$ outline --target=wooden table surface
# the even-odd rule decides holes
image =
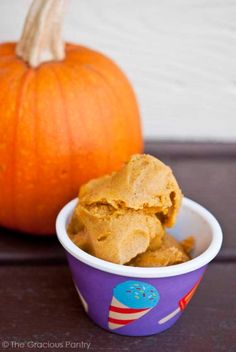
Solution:
[[[236,144],[160,143],[148,142],[146,146],[146,151],[155,155],[170,165],[173,169],[186,196],[192,198],[208,208],[218,219],[222,226],[224,234],[224,241],[222,249],[216,258],[209,266],[203,281],[184,314],[172,328],[160,334],[142,338],[121,336],[109,333],[94,325],[85,314],[75,291],[63,251],[56,238],[36,238],[2,229],[0,231],[0,319],[0,342],[7,341],[5,351],[19,350],[26,351],[43,350],[60,351],[74,351],[80,349],[86,349],[86,345],[81,343],[90,343],[89,350],[98,351],[169,351],[174,352],[224,351],[231,352],[236,351],[236,237],[235,233],[236,219],[235,211],[236,207]],[[68,347],[56,347],[68,340]],[[16,346],[15,341],[23,344]],[[44,349],[40,343],[44,343]]]

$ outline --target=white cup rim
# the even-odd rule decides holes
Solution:
[[[198,269],[206,265],[216,256],[220,249],[222,244],[223,236],[221,228],[215,217],[205,208],[193,200],[184,197],[183,200],[182,205],[199,214],[209,225],[212,231],[212,241],[206,250],[198,256],[186,262],[180,264],[163,267],[154,267],[150,268],[144,267],[134,267],[116,264],[100,259],[87,253],[74,244],[67,234],[66,227],[68,220],[72,213],[78,201],[78,198],[74,199],[65,205],[58,214],[56,221],[56,228],[57,236],[61,244],[67,252],[80,261],[98,270],[111,273],[122,276],[144,278],[160,278],[181,275]]]

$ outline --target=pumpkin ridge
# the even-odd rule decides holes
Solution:
[[[106,128],[107,123],[106,120],[103,124],[104,128],[105,133],[106,131],[107,138],[103,140],[105,140],[105,145],[106,143],[108,138],[109,141],[110,137],[109,129]],[[105,87],[106,92],[108,92],[108,90],[111,91],[109,90],[111,89],[107,89],[107,84],[104,84],[104,82],[106,83],[103,78],[99,75],[94,70],[90,70],[94,73],[99,77],[99,80],[103,82],[103,86]],[[112,157],[111,154],[108,154],[106,160],[108,166],[109,162],[109,161],[111,158]],[[87,65],[83,63],[81,66],[81,67],[87,71],[88,69]],[[101,108],[100,99],[98,99],[99,103],[99,108],[100,114],[102,110]],[[109,101],[111,96],[113,99],[112,95],[111,95],[109,91]],[[101,115],[102,117],[102,114]]]
[[[74,66],[73,61],[68,63],[67,61],[67,63],[63,68],[63,70],[68,69],[71,73],[71,79],[73,76],[73,81],[74,79],[77,84],[78,79],[78,75],[75,75],[76,71],[80,68],[81,70],[82,66],[83,65],[75,65]],[[86,120],[83,116],[79,110],[79,116],[83,121],[83,129],[85,130],[86,136],[87,141],[89,141],[90,135],[89,131],[89,127],[87,123],[86,124]],[[85,82],[83,79],[83,83],[85,86]],[[95,143],[92,141],[91,139],[91,143]]]
[[[117,95],[115,89],[112,89],[112,86],[105,76],[105,75],[100,72],[98,72],[96,68],[92,65],[91,64],[89,65],[82,65],[88,70],[89,70],[93,71],[96,75],[100,77],[103,82],[104,82],[106,87],[108,88],[110,96],[112,96],[118,103],[119,109],[122,113],[122,110],[125,111],[125,109],[120,110],[120,106],[124,106],[123,105],[120,99]],[[125,154],[126,156],[129,155],[128,149],[129,143],[123,143],[125,146]],[[125,140],[128,141],[129,139],[129,132],[126,128],[126,135]],[[125,121],[123,119],[123,121],[125,125]],[[124,115],[124,113],[120,114],[123,115]],[[125,159],[124,161],[126,161]]]
[[[38,185],[39,183],[39,174],[40,176],[39,167],[39,162],[38,164],[39,157],[38,144],[38,140],[37,136],[40,134],[38,134],[39,126],[39,122],[38,124],[39,119],[38,106],[38,98],[37,100],[38,92],[38,78],[37,73],[34,78],[35,79],[34,86],[34,103],[33,107],[34,119],[34,157],[35,177],[35,185]],[[35,192],[33,195],[35,202],[36,205],[38,201],[38,192]]]
[[[138,125],[133,123],[135,121],[131,121],[128,113],[129,120],[128,122],[129,126],[133,129],[135,126],[139,128],[138,129],[139,138],[137,138],[137,133],[135,133],[136,139],[131,142],[133,143],[128,143],[126,144],[128,148],[127,150],[126,148],[127,154],[125,154],[129,156],[132,154],[137,152],[137,141],[138,139],[139,147],[139,151],[140,153],[143,149],[143,145],[144,144],[140,145],[140,139],[142,134],[142,130],[140,116],[138,111],[137,109],[137,113],[139,117],[139,123]],[[107,85],[110,89],[111,93],[115,96],[117,101],[122,108],[122,111],[126,111],[126,108],[123,103],[123,99],[121,99],[120,95],[117,94],[118,92],[116,85],[109,80],[104,74],[103,72],[99,71],[97,71],[97,68],[92,63],[92,68],[103,78]],[[126,84],[128,84],[129,90],[129,94],[133,96],[132,97],[136,103],[136,110],[138,105],[136,97],[128,79],[124,74],[123,71],[119,71],[123,74],[125,81],[126,79]],[[130,142],[130,130],[126,128],[125,127],[126,133],[126,140]],[[127,120],[122,120],[124,121],[124,125],[127,125]],[[109,63],[113,63],[111,59]],[[114,67],[117,69],[117,66]],[[131,115],[134,116],[134,114]],[[131,147],[132,149],[129,148]]]
[[[5,62],[9,63],[13,61],[14,61],[15,63],[16,59],[15,55],[8,55],[10,56],[6,56],[0,57],[0,63],[4,63]]]
[[[107,138],[110,138],[110,144],[113,144],[114,136],[112,137],[111,133],[109,128],[107,128],[107,122],[106,120],[103,124],[103,129],[106,135],[106,139],[104,141],[104,146],[106,149],[107,142]],[[103,83],[103,86],[107,94],[108,92],[109,94],[109,96],[113,98],[114,100],[114,95],[113,97],[110,93],[110,89],[108,89],[106,82],[102,77],[92,70],[90,70],[93,74],[95,73],[98,78],[99,76],[99,81]],[[66,66],[69,68],[74,72],[78,69],[78,66],[73,64],[72,62],[68,62],[70,63]],[[103,115],[101,112],[102,110],[100,102],[100,99],[96,93],[96,102],[97,106],[99,106],[100,115],[103,116]],[[106,170],[109,163],[109,161],[112,157],[111,153],[107,153],[109,154],[106,157]],[[81,63],[79,67],[81,69],[83,69],[83,71],[88,71],[88,66],[87,68],[86,64]],[[101,117],[100,122],[104,121],[103,120]],[[111,171],[110,169],[109,172]]]
[[[16,170],[17,160],[16,153],[18,149],[16,148],[17,146],[17,131],[18,123],[20,115],[21,108],[24,95],[29,78],[34,74],[33,70],[30,69],[25,71],[21,78],[21,83],[19,87],[19,88],[15,105],[16,109],[15,110],[15,116],[13,125],[14,127],[13,132],[12,153],[12,159],[11,157],[12,163],[12,169]],[[12,205],[11,207],[12,215],[13,219],[17,222],[16,201],[16,177],[17,173],[12,172],[11,187],[11,201]]]
[[[103,115],[102,111],[103,111],[100,101],[100,98],[99,98],[97,93],[95,91],[96,99],[96,103],[98,107],[100,118],[100,120],[103,124],[103,126],[104,132],[106,136],[105,145],[104,147],[106,148],[107,138],[109,138],[111,142],[108,144],[112,144],[113,142],[113,138],[111,138],[111,134],[109,132],[109,128],[107,128],[108,125],[106,121],[103,120],[103,118],[101,118]],[[111,153],[108,153],[106,156],[106,161],[105,168],[106,170],[109,164],[109,160],[110,160],[112,156]],[[84,69],[85,64],[82,64],[82,68]]]
[[[8,94],[10,88],[11,91],[12,87],[12,86],[16,79],[14,70],[11,71],[12,75],[7,81],[7,86],[6,84],[4,91],[1,86],[1,91],[0,106]],[[2,198],[4,193],[1,192],[1,189],[4,189],[4,183],[3,185],[1,181],[0,188],[0,199]],[[9,166],[9,160],[6,160],[6,164],[4,161],[4,167],[8,168]],[[24,73],[25,72],[20,72],[20,75],[19,80],[21,79]],[[11,198],[11,194],[7,195],[9,199]],[[4,226],[4,224],[0,222],[0,226]],[[0,160],[1,158],[1,151],[0,153]],[[12,145],[12,143],[10,146],[11,149]],[[18,85],[20,88],[20,83]],[[5,137],[7,137],[4,132]],[[3,115],[3,119],[5,118]],[[0,121],[1,123],[1,119],[0,117]],[[2,164],[2,159],[1,162]],[[0,70],[1,72],[1,68]]]
[[[4,93],[2,98],[4,99],[5,97],[5,93],[8,93],[9,89],[11,89],[11,83],[14,83],[16,79],[16,73],[13,71],[11,71],[12,75],[12,77],[8,77],[6,89]],[[19,77],[17,77],[17,79],[19,78],[20,80],[25,71],[24,72],[20,72]],[[1,66],[0,68],[0,78],[1,76]],[[1,101],[0,99],[0,105],[1,103],[2,99]]]
[[[51,64],[50,66],[51,70],[53,73],[57,84],[58,90],[60,96],[62,101],[63,111],[63,115],[67,131],[67,136],[69,144],[69,156],[70,154],[69,171],[70,181],[68,186],[70,186],[71,191],[73,191],[73,187],[72,189],[74,183],[73,180],[73,149],[72,147],[74,143],[72,138],[70,126],[69,121],[67,116],[68,116],[67,108],[66,104],[66,100],[63,93],[56,71],[56,67],[55,69]]]
[[[9,71],[10,71],[16,75],[15,71],[14,73],[12,67],[10,67],[14,64],[17,68],[16,64],[17,66],[17,61],[15,60],[10,60],[12,61],[3,62],[1,63],[0,61],[0,72],[1,74],[1,69],[7,69],[9,66]],[[23,66],[18,66],[18,68],[24,69],[26,72],[26,68]]]
[[[91,71],[98,77],[100,78],[98,79],[102,82],[105,89],[110,98],[111,97],[113,101],[114,97],[116,101],[116,99],[113,94],[111,94],[110,88],[107,84],[107,82],[102,75],[99,74],[96,70],[85,64],[82,64],[83,69]],[[105,125],[105,130],[108,131],[107,136],[109,136],[111,140],[112,143],[114,138],[113,136],[112,139],[108,129],[106,127],[106,122]],[[111,155],[110,152],[107,158],[107,164],[108,162],[111,157]],[[101,111],[101,107],[99,103],[100,112]]]

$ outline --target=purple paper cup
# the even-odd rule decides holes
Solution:
[[[166,267],[145,268],[141,267],[132,267],[110,263],[88,254],[76,246],[70,239],[66,230],[67,226],[78,200],[71,200],[60,212],[56,221],[56,229],[58,238],[66,252],[74,283],[84,308],[89,317],[99,326],[111,332],[123,335],[136,336],[144,336],[159,333],[169,328],[178,320],[197,288],[204,274],[207,265],[219,252],[222,242],[222,231],[219,224],[212,214],[203,207],[190,199],[184,198],[175,226],[168,231],[180,241],[190,235],[195,237],[195,246],[193,252],[193,259],[187,262]]]

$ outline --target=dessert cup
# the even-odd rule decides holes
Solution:
[[[178,240],[182,240],[190,235],[194,236],[195,242],[191,260],[180,264],[164,267],[145,268],[121,265],[108,262],[95,257],[83,251],[72,242],[67,233],[66,229],[78,199],[73,200],[63,207],[56,220],[56,229],[58,238],[65,250],[75,286],[84,308],[89,317],[99,326],[111,332],[123,335],[134,336],[146,336],[162,332],[172,326],[179,318],[192,298],[204,275],[208,263],[213,260],[219,251],[222,243],[222,231],[220,225],[212,214],[202,206],[188,198],[184,198],[176,223],[168,232]]]

